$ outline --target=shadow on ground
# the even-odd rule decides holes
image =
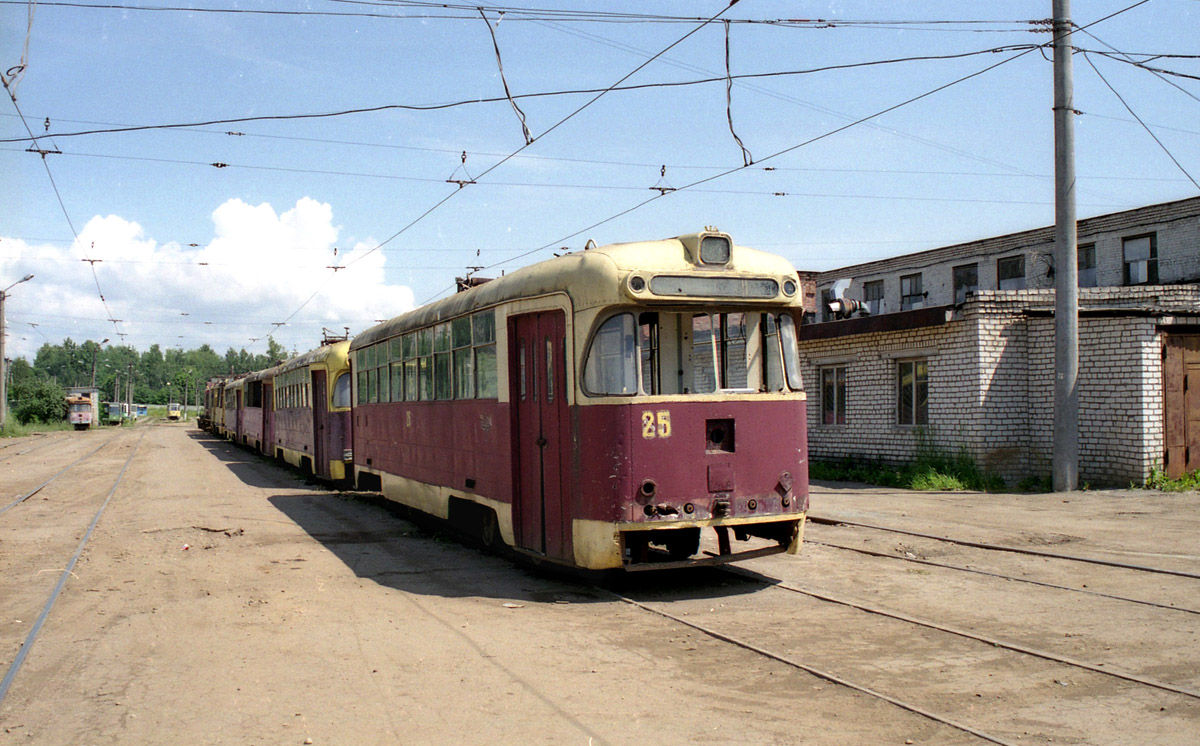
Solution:
[[[241,447],[229,441],[201,430],[193,430],[187,434],[208,451],[210,455],[225,464],[238,479],[249,486],[263,488],[277,488],[295,486],[306,484],[316,487],[323,487],[321,483],[309,479],[285,466],[280,465],[262,455]]]
[[[634,573],[587,573],[536,563],[512,552],[497,554],[484,550],[469,538],[449,531],[445,524],[398,507],[389,507],[376,495],[350,493],[298,495],[293,493],[272,496],[268,501],[346,564],[357,576],[407,593],[445,597],[478,597],[504,599],[522,603],[587,603],[615,601],[618,594],[646,602],[725,597],[762,590],[775,581],[766,577],[746,578],[713,568]]]

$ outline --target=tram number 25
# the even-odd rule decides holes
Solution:
[[[667,438],[671,436],[671,427],[670,412],[667,410],[661,410],[656,412],[648,411],[643,411],[641,415],[642,423],[642,434],[644,439]]]

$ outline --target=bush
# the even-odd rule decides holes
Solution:
[[[67,419],[67,404],[63,390],[56,384],[43,380],[23,382],[20,386],[14,386],[14,400],[10,411],[20,424],[40,423],[54,423]]]

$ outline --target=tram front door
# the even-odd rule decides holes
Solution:
[[[571,519],[569,507],[569,415],[566,396],[565,335],[565,315],[561,310],[512,316],[509,321],[509,362],[510,400],[515,411],[514,424],[515,491],[513,504],[515,541],[519,547],[554,558],[571,559]]]

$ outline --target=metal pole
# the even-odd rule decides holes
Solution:
[[[5,328],[4,303],[6,296],[6,292],[0,289],[0,430],[5,426],[7,413],[7,375],[5,359],[5,344],[4,346]]]
[[[1076,490],[1078,481],[1078,325],[1077,234],[1075,192],[1074,119],[1070,7],[1069,0],[1052,0],[1053,11],[1055,171],[1055,198],[1056,218],[1055,241],[1055,382],[1052,471],[1053,489],[1057,492]]]

